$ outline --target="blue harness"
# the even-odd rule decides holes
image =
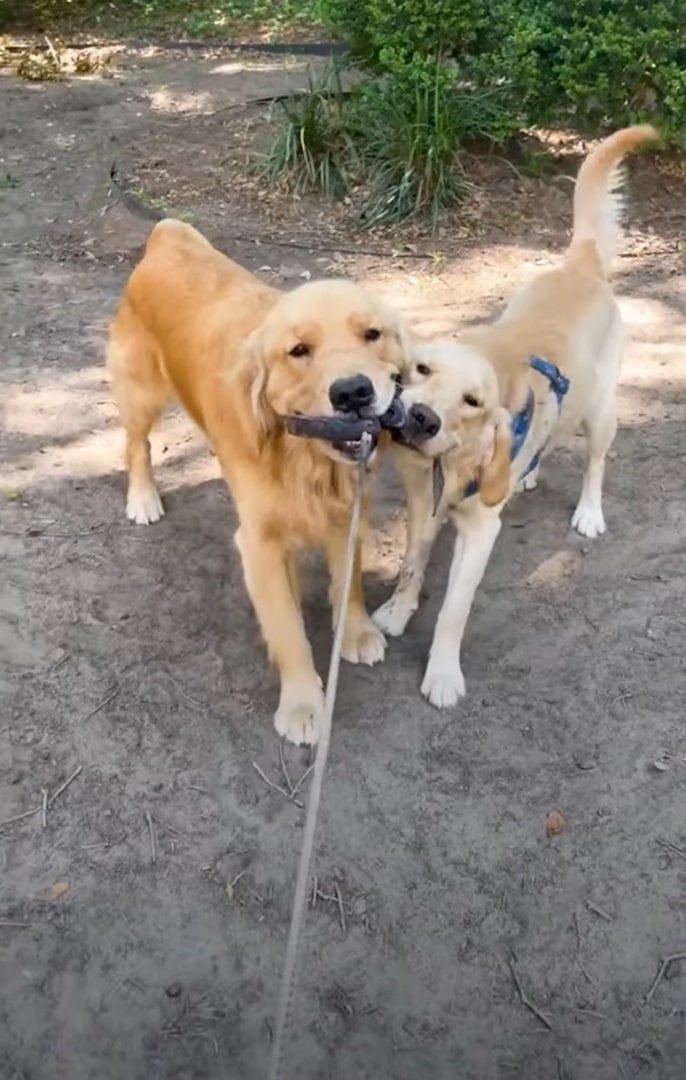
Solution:
[[[533,417],[535,402],[533,391],[529,387],[526,402],[523,408],[512,417],[511,428],[511,444],[510,461],[516,458],[528,435]],[[529,366],[546,377],[556,398],[559,410],[561,410],[564,398],[569,389],[570,383],[569,379],[561,373],[557,366],[536,356],[530,356],[529,361]],[[532,472],[538,465],[543,447],[541,447],[520,477],[521,481]],[[463,498],[467,498],[477,493],[479,489],[479,485],[476,479],[470,482],[465,489]]]

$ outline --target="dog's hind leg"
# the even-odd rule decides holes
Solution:
[[[408,519],[408,526],[406,550],[394,592],[374,613],[373,620],[382,631],[390,636],[402,635],[410,619],[418,607],[427,564],[435,541],[444,521],[444,511],[439,507],[434,515],[432,486],[429,473],[417,475],[414,470],[405,477]]]
[[[150,451],[149,432],[169,398],[169,390],[157,360],[155,343],[135,315],[124,302],[113,324],[107,354],[107,365],[120,418],[126,434],[126,465],[128,473],[127,519],[139,524],[149,524],[158,521],[165,513],[153,477]]]
[[[345,617],[345,624],[342,647],[342,655],[348,662],[373,665],[384,659],[386,642],[383,634],[372,621],[366,609],[362,585],[361,544],[358,539],[355,551],[350,590]],[[331,579],[329,594],[335,627],[339,616],[347,547],[347,533],[333,530],[326,541],[326,553]]]
[[[572,526],[582,535],[588,538],[594,538],[604,533],[606,529],[602,505],[602,492],[606,457],[614,440],[617,428],[616,390],[621,364],[624,334],[620,318],[617,314],[600,358],[596,386],[583,422],[587,437],[589,458],[578,503],[572,519]]]

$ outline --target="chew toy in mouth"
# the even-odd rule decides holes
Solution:
[[[287,418],[286,425],[289,433],[301,437],[324,440],[329,443],[340,453],[354,461],[358,458],[362,448],[364,435],[370,435],[374,447],[382,430],[400,429],[406,420],[406,410],[397,396],[383,415],[363,418],[357,416],[323,415],[316,416],[299,414]]]

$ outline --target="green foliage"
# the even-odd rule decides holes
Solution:
[[[429,59],[425,65],[409,65],[390,76],[371,81],[346,94],[342,90],[338,70],[333,66],[321,82],[310,81],[308,93],[283,104],[287,121],[266,158],[265,171],[271,185],[284,182],[297,193],[317,189],[332,197],[342,197],[354,186],[361,191],[356,209],[359,223],[365,227],[397,224],[408,217],[424,216],[435,225],[441,209],[457,204],[466,187],[458,154],[465,139],[481,137],[502,140],[512,133],[495,91],[468,90],[456,83],[455,70]]]
[[[347,193],[351,175],[359,164],[355,137],[361,135],[356,126],[356,115],[352,109],[346,107],[346,95],[341,85],[339,70],[332,64],[319,81],[309,77],[306,95],[293,96],[277,103],[284,114],[285,124],[269,152],[264,165],[265,173],[272,187],[283,180],[298,194],[313,189],[320,190],[330,197],[341,198]]]
[[[86,31],[123,36],[174,35],[185,37],[228,38],[248,27],[257,27],[275,35],[283,30],[312,25],[316,22],[315,11],[317,0],[0,0],[0,31],[25,30],[62,33]]]
[[[512,120],[521,112],[527,124],[543,124],[568,120],[596,127],[616,126],[648,117],[664,123],[670,135],[686,134],[686,11],[683,0],[523,0],[354,0],[319,0],[323,21],[343,36],[370,72],[396,73],[413,68],[418,74],[437,59],[458,62],[462,78],[476,86],[504,88]]]
[[[550,123],[566,117],[595,128],[616,127],[647,118],[661,122],[671,136],[686,134],[686,42],[683,0],[665,0],[651,5],[635,0],[575,0],[565,7],[557,0],[499,0],[499,17],[502,30],[500,41],[490,55],[475,58],[482,79],[487,78],[489,69],[508,81],[512,95],[521,102],[529,121],[535,123]]]

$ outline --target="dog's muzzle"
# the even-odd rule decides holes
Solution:
[[[428,406],[422,403],[415,403],[406,411],[404,420],[393,428],[393,439],[404,445],[417,447],[435,437],[440,431],[442,425],[440,417]]]

